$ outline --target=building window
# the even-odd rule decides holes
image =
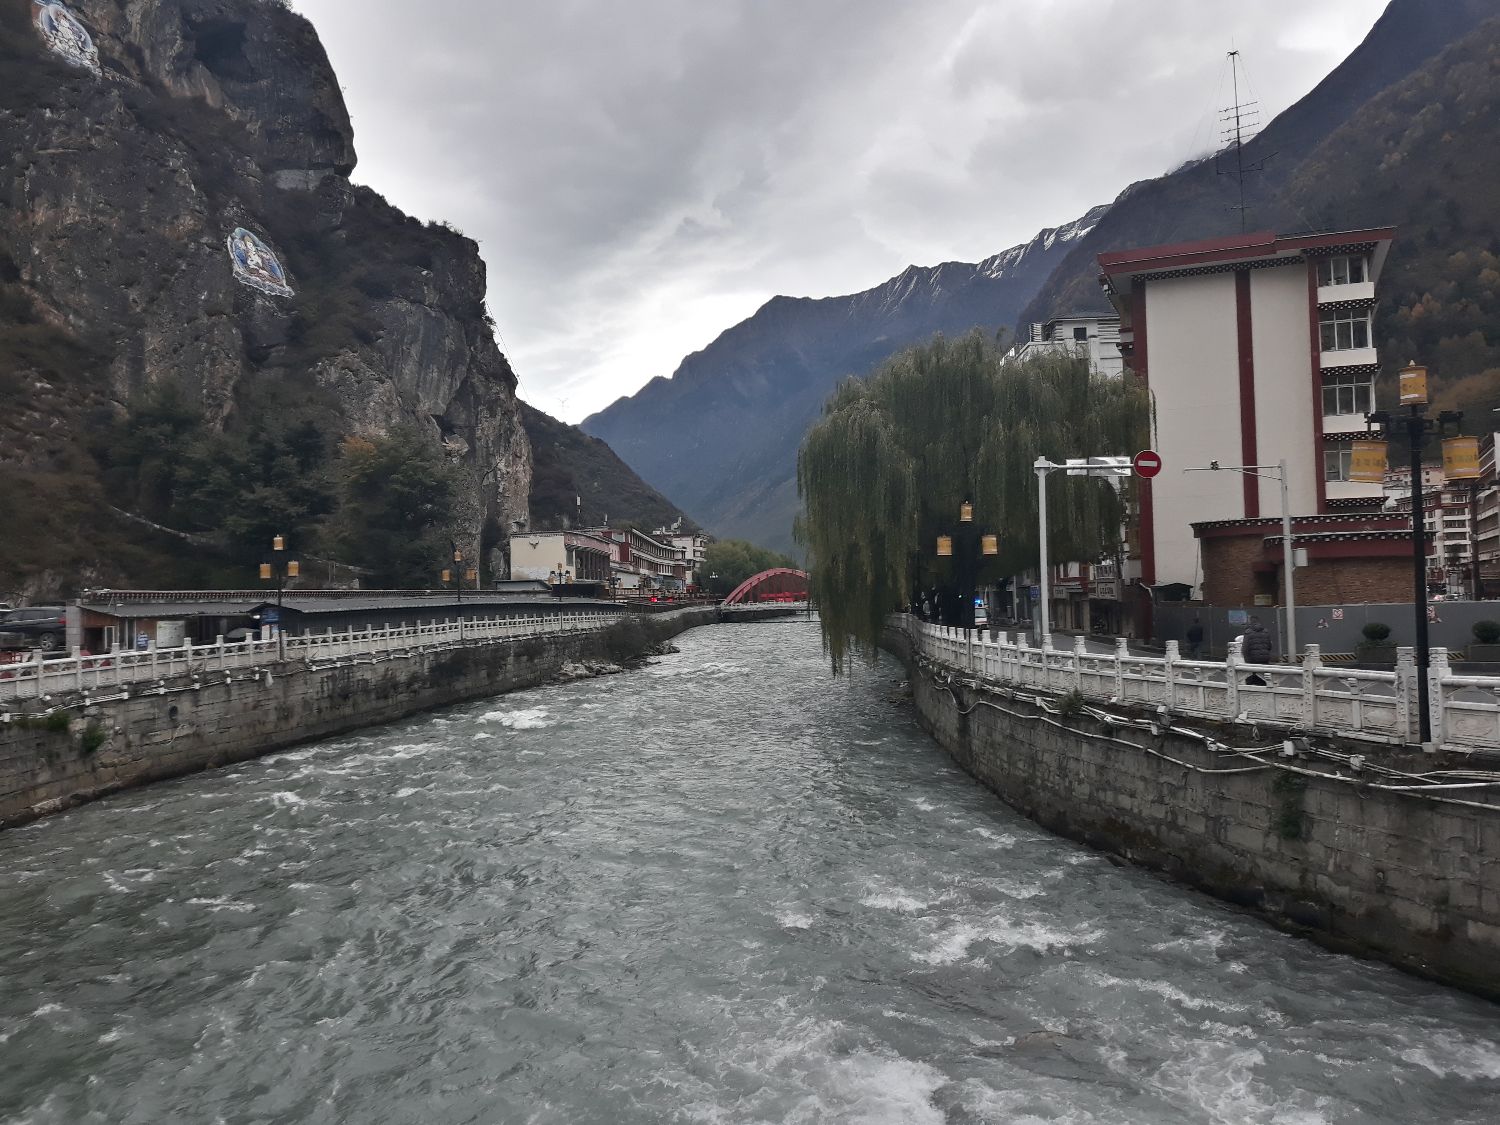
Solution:
[[[1321,348],[1323,352],[1340,351],[1366,348],[1370,347],[1370,314],[1368,310],[1361,310],[1324,314],[1320,321],[1320,332]]]
[[[1073,330],[1073,337],[1075,341],[1083,342],[1087,340],[1088,334],[1086,327],[1075,327]]]
[[[1345,443],[1325,448],[1324,453],[1325,481],[1348,481],[1350,477],[1352,446]]]
[[[1322,393],[1323,415],[1362,415],[1370,413],[1374,408],[1372,376],[1353,372],[1332,372],[1324,375]]]
[[[1361,256],[1341,256],[1320,260],[1318,264],[1318,277],[1320,286],[1326,286],[1362,283],[1367,280],[1365,259]]]

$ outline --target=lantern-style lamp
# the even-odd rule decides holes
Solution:
[[[939,557],[951,557],[953,553],[953,541],[951,536],[942,535],[937,538],[937,548],[936,552]]]
[[[995,534],[984,534],[981,539],[981,551],[984,556],[994,556],[998,555],[998,536]]]
[[[300,562],[296,560],[290,560],[286,565],[286,576],[290,578],[295,578],[300,576]]]
[[[967,498],[960,504],[960,522],[972,522],[973,518],[973,505]]]
[[[1399,375],[1399,400],[1401,405],[1414,405],[1428,403],[1427,378],[1427,368],[1411,360]]]
[[[261,580],[269,580],[274,577],[273,572],[272,564],[263,562],[259,566],[259,576]]]
[[[452,571],[445,567],[441,572],[441,581],[445,584],[452,582]]]
[[[284,537],[280,535],[276,535],[273,539],[273,550],[279,552],[285,550],[285,544]]]

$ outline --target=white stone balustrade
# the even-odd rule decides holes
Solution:
[[[1031,647],[1005,634],[932,625],[908,616],[895,619],[911,640],[913,651],[945,666],[980,679],[1056,693],[1076,691],[1093,700],[1163,708],[1172,715],[1251,724],[1393,744],[1417,742],[1418,703],[1415,662],[1411,648],[1401,648],[1393,671],[1355,669],[1324,665],[1318,645],[1308,645],[1299,664],[1256,665],[1245,662],[1236,642],[1222,662],[1181,659],[1176,642],[1168,642],[1161,657],[1133,655],[1122,637],[1111,653],[1090,652],[1083,637],[1076,638],[1070,650]],[[1500,748],[1500,678],[1453,675],[1446,648],[1430,651],[1428,680],[1433,743],[1453,749]]]
[[[212,644],[116,651],[99,655],[83,655],[76,650],[70,658],[42,659],[0,665],[0,704],[55,695],[107,692],[195,674],[268,667],[278,663],[278,639],[226,642],[221,638]],[[630,615],[618,612],[562,613],[417,622],[413,625],[294,635],[284,637],[286,659],[320,663],[427,649],[496,642],[531,636],[546,636],[604,628]]]

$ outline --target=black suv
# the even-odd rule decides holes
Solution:
[[[65,643],[67,634],[65,608],[60,605],[23,607],[0,616],[0,633],[15,634],[27,639],[38,648],[47,651],[59,650]]]

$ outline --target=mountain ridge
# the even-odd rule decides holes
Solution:
[[[748,539],[777,550],[791,550],[790,526],[795,507],[795,453],[803,434],[840,378],[864,373],[895,352],[939,332],[958,334],[980,324],[995,332],[1009,324],[1021,302],[1066,246],[1092,229],[1107,208],[1100,205],[1071,222],[1040,230],[1033,238],[974,263],[952,262],[908,267],[880,284],[853,294],[824,297],[772,296],[750,317],[726,329],[707,346],[684,358],[670,378],[660,376],[582,421],[581,429],[606,441],[641,476],[707,524],[717,534]],[[747,410],[764,424],[746,427]]]

